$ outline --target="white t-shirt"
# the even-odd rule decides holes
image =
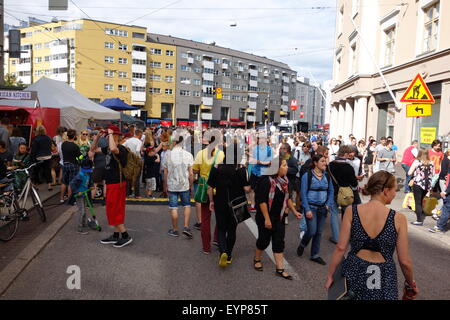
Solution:
[[[189,175],[189,167],[193,167],[194,160],[192,154],[183,149],[179,146],[175,146],[172,150],[167,152],[166,156],[164,157],[163,168],[168,170],[167,181],[167,185],[168,191],[173,192],[184,192],[190,190]]]
[[[143,144],[141,140],[135,137],[131,137],[133,138],[129,138],[123,145],[126,147],[127,147],[134,153],[138,156],[140,156],[140,152]]]

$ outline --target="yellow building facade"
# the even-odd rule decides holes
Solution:
[[[108,98],[119,98],[128,104],[142,107],[146,104],[148,89],[149,54],[146,42],[146,27],[129,26],[85,19],[71,21],[59,21],[20,29],[21,33],[21,49],[26,52],[22,53],[20,59],[6,59],[5,66],[5,73],[12,73],[21,81],[27,85],[35,82],[44,76],[57,80],[66,82],[83,95],[96,102],[100,102]]]
[[[149,78],[146,103],[145,108],[148,112],[148,118],[161,118],[161,109],[167,106],[169,109],[175,105],[176,95],[176,74],[177,66],[176,64],[177,58],[176,46],[167,45],[158,43],[147,42],[149,74]]]

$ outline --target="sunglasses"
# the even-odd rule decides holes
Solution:
[[[84,136],[85,136],[89,135],[86,133],[81,134]]]

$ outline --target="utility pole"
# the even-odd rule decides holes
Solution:
[[[0,86],[4,86],[4,0],[0,0]]]

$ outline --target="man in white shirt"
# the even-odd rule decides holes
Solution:
[[[387,141],[386,137],[382,137],[380,140],[381,143],[375,148],[374,157],[374,162],[373,172],[375,173],[379,171],[379,167],[380,163],[377,159],[377,155],[380,151],[384,150],[387,143]]]
[[[143,134],[142,130],[138,129],[136,130],[135,131],[135,136],[128,139],[126,141],[123,145],[128,148],[132,152],[141,158],[141,151],[143,143],[141,140],[142,134]],[[128,192],[127,192],[129,196],[133,197],[133,196],[138,199],[142,198],[140,195],[140,188],[142,167],[133,187],[131,184],[127,184]]]
[[[172,150],[168,151],[163,163],[164,173],[164,191],[168,192],[169,200],[169,208],[171,215],[172,223],[172,227],[168,232],[168,234],[175,237],[179,237],[178,224],[178,199],[179,197],[184,208],[184,225],[183,234],[191,240],[193,236],[189,226],[189,220],[191,211],[190,198],[190,192],[193,181],[193,168],[194,160],[192,155],[181,147],[184,137],[180,135],[179,137],[175,138],[173,144],[174,146]]]

